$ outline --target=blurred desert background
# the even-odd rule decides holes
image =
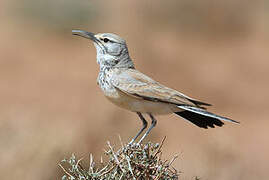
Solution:
[[[136,114],[119,108],[107,101],[96,83],[98,72],[95,49],[91,42],[85,39],[71,35],[71,29],[81,29],[93,32],[112,32],[126,38],[131,56],[139,70],[166,85],[193,97],[215,105],[208,109],[218,114],[230,117],[241,122],[239,125],[228,123],[221,128],[204,130],[196,127],[175,115],[159,116],[157,126],[146,139],[158,143],[166,135],[163,158],[171,158],[175,153],[180,155],[174,166],[181,171],[180,179],[194,179],[195,175],[202,179],[235,180],[263,180],[268,179],[269,161],[269,120],[269,5],[268,1],[229,0],[225,1],[194,0],[116,1],[94,0],[2,0],[0,8],[0,167],[0,179],[21,179],[34,180],[61,179],[63,172],[58,166],[58,162],[74,153],[79,157],[85,157],[85,162],[90,152],[97,160],[101,156],[108,140],[115,144],[119,144],[118,133],[126,143],[142,125]]]

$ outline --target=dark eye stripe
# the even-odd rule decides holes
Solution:
[[[115,43],[116,43],[116,42],[110,39],[106,38],[100,38],[100,40],[106,43],[108,42]]]
[[[111,41],[107,38],[104,38],[103,40],[105,43],[109,41]]]

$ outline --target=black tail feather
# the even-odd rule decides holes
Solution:
[[[184,110],[186,111],[176,112],[174,113],[176,114],[198,126],[198,127],[207,129],[208,127],[215,128],[213,127],[218,126],[220,127],[224,125],[224,123],[218,119],[216,118],[210,117],[200,114],[195,113],[195,112],[188,111]]]

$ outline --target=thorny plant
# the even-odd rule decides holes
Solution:
[[[174,156],[170,161],[166,160],[162,160],[162,148],[165,138],[164,138],[160,144],[156,143],[156,144],[149,142],[144,145],[144,144],[123,145],[121,139],[121,148],[117,151],[111,146],[110,142],[107,142],[108,150],[105,150],[105,155],[108,156],[108,162],[103,162],[102,157],[100,163],[97,168],[92,155],[90,155],[89,169],[84,167],[81,162],[82,159],[77,159],[74,154],[68,159],[64,159],[59,165],[63,170],[65,174],[62,176],[62,180],[108,180],[106,179],[117,180],[134,179],[141,180],[178,180],[179,173],[176,169],[172,167],[172,164],[178,156]]]

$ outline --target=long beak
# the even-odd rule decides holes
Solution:
[[[96,42],[100,41],[96,38],[94,33],[81,30],[72,30],[72,34],[75,35],[83,37],[91,40],[95,42]]]

